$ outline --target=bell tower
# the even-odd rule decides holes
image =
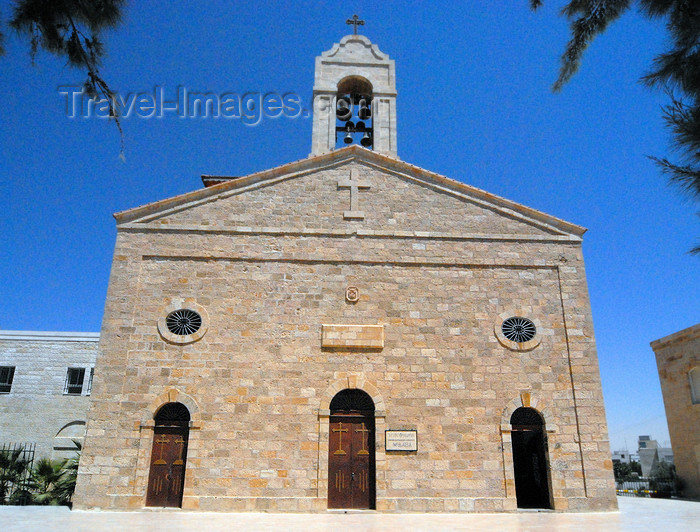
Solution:
[[[357,33],[358,26],[365,24],[355,15],[346,22],[353,26],[354,32],[344,37],[328,51],[316,58],[313,103],[312,156],[319,155],[353,144],[358,144],[382,154],[397,157],[395,63],[364,36]]]

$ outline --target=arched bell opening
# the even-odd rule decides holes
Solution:
[[[181,402],[169,402],[160,407],[154,417],[155,425],[147,494],[145,506],[170,507],[181,507],[185,476],[189,434],[190,412]]]
[[[547,443],[544,419],[536,409],[527,407],[520,407],[513,412],[510,421],[516,496],[518,508],[531,508],[552,509]]]
[[[328,473],[328,508],[363,509],[374,509],[376,505],[375,424],[374,420],[375,406],[371,397],[365,392],[359,389],[345,389],[336,394],[330,404]]]
[[[339,82],[336,97],[336,149],[355,143],[370,149],[373,147],[373,91],[372,84],[364,78],[357,76],[349,76]]]

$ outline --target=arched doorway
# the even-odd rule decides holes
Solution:
[[[169,507],[181,507],[186,465],[190,415],[189,410],[180,402],[170,402],[162,406],[158,411],[155,417],[155,424],[146,506]]]
[[[330,404],[328,479],[328,508],[365,509],[374,509],[376,496],[375,475],[375,433],[374,414],[375,406],[370,396],[364,391],[357,389],[346,389],[335,395]]]
[[[549,485],[549,471],[547,459],[547,444],[543,417],[533,408],[522,407],[515,410],[510,421],[512,429],[511,433],[517,506],[521,508],[538,508],[551,509],[551,503]]]

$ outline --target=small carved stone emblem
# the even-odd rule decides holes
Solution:
[[[351,286],[346,289],[346,291],[345,296],[347,301],[353,303],[357,302],[359,299],[359,290],[357,287]]]

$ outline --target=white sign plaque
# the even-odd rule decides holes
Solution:
[[[417,452],[417,430],[385,430],[385,451],[408,451]]]

